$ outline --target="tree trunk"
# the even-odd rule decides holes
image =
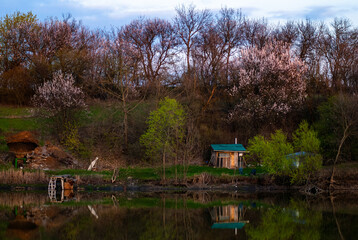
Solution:
[[[177,173],[178,159],[179,145],[178,138],[178,134],[176,130],[176,149],[175,164],[175,182],[177,185],[178,181]]]
[[[347,137],[348,137],[347,132],[349,127],[346,127],[344,131],[343,137],[342,138],[340,142],[336,157],[335,158],[334,162],[331,176],[330,181],[329,190],[331,191],[333,188],[334,180],[334,176],[336,168],[336,164],[338,161],[340,155],[341,149]]]
[[[333,215],[335,220],[339,235],[340,235],[341,240],[344,240],[344,237],[341,230],[340,225],[337,218],[336,213],[334,202],[334,198],[330,193],[330,198],[331,202]]]
[[[124,138],[124,151],[127,152],[128,148],[128,113],[126,109],[124,109],[124,118],[123,122]]]
[[[163,166],[163,170],[162,179],[163,184],[164,184],[166,180],[165,177],[165,160],[166,150],[165,152],[166,148],[164,145],[163,152],[163,159],[162,157],[163,163],[162,162]]]

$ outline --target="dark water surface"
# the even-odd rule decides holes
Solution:
[[[310,240],[327,239],[358,239],[358,203],[356,194],[343,194],[332,197],[323,195],[315,197],[289,193],[272,193],[266,194],[238,192],[206,192],[198,191],[181,193],[157,193],[129,192],[89,193],[83,192],[72,195],[58,196],[58,199],[50,199],[47,192],[34,193],[26,192],[0,192],[0,239],[109,239],[236,239],[306,239]]]

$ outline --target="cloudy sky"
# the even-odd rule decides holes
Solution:
[[[323,20],[327,22],[336,17],[345,17],[350,19],[354,26],[358,26],[358,0],[249,0],[194,0],[190,1],[180,0],[0,0],[0,17],[18,11],[25,12],[32,11],[41,20],[51,17],[57,17],[61,19],[63,15],[70,13],[76,20],[81,20],[83,24],[92,28],[109,28],[112,26],[121,26],[140,16],[155,17],[170,19],[175,15],[175,7],[181,4],[193,4],[199,9],[207,8],[216,11],[222,7],[236,8],[240,8],[245,15],[252,18],[265,18],[272,22],[284,22],[287,20],[296,20],[309,18],[315,20]]]

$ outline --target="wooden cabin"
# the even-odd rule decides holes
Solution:
[[[243,156],[246,151],[242,144],[211,144],[212,152],[210,163],[215,167],[226,168],[234,169],[237,168],[242,168],[246,167],[246,164],[243,158]]]

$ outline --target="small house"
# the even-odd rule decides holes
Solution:
[[[243,156],[246,151],[246,150],[242,144],[211,144],[212,152],[210,163],[214,166],[217,167],[228,168],[232,169],[237,168],[244,168],[246,165],[245,160],[244,162]]]

